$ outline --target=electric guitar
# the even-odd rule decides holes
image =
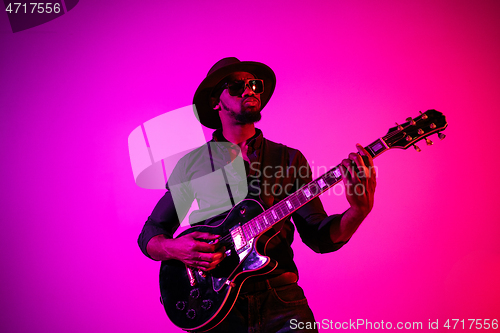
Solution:
[[[181,233],[178,237],[197,231],[221,235],[218,241],[227,248],[226,257],[213,271],[205,272],[189,267],[177,260],[167,260],[162,262],[160,272],[160,281],[161,301],[170,320],[179,327],[185,330],[205,331],[218,325],[227,315],[233,306],[245,281],[250,277],[269,273],[277,267],[277,262],[266,256],[262,244],[257,245],[258,238],[265,233],[274,233],[271,237],[277,234],[273,226],[287,217],[304,205],[342,180],[341,170],[338,165],[318,178],[307,184],[266,211],[256,200],[245,199],[232,208],[223,222],[216,226],[195,226]],[[443,114],[435,110],[429,110],[414,118],[407,118],[405,123],[389,129],[387,134],[365,147],[373,158],[388,150],[395,148],[406,149],[413,145],[417,151],[421,149],[414,144],[424,138],[428,146],[433,144],[427,137],[436,132],[441,140],[446,136],[441,133],[448,125]]]

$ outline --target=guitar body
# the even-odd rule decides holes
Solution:
[[[252,276],[266,274],[274,270],[277,265],[275,261],[259,253],[257,246],[257,239],[238,249],[234,246],[228,250],[227,255],[218,267],[208,272],[203,272],[196,269],[186,267],[185,263],[175,260],[167,260],[162,262],[160,272],[160,287],[162,303],[169,318],[176,325],[185,330],[205,331],[214,327],[225,318],[235,303],[244,281]],[[222,240],[229,240],[232,244],[235,230],[245,223],[264,212],[263,207],[256,201],[249,198],[238,203],[218,226],[195,226],[181,233],[178,237],[197,231],[220,235]],[[269,230],[275,234],[274,229]]]

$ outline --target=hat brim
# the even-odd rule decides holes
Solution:
[[[216,129],[221,128],[222,124],[218,112],[211,107],[210,100],[213,90],[224,78],[235,72],[247,72],[255,76],[255,78],[264,79],[264,92],[260,95],[261,99],[261,110],[266,106],[274,91],[276,83],[276,77],[272,69],[266,65],[258,62],[244,61],[225,66],[215,71],[206,77],[201,83],[195,93],[193,100],[195,107],[194,112],[201,124],[209,128]]]

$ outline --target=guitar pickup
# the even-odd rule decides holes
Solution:
[[[231,237],[232,237],[236,252],[238,253],[242,252],[245,248],[247,244],[247,241],[244,235],[243,231],[240,226],[237,226],[230,230]]]

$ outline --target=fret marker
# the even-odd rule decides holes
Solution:
[[[372,147],[372,148],[374,151],[378,151],[383,148],[382,144],[380,142],[376,142]]]
[[[268,225],[268,222],[266,217],[264,214],[263,218],[266,225]]]
[[[293,208],[293,207],[289,200],[286,200],[286,203],[289,209],[292,210]]]
[[[339,169],[338,168],[334,168],[336,169],[332,170],[332,173],[335,178],[341,178],[341,173]]]
[[[320,178],[318,181],[319,186],[322,188],[326,187],[327,185],[323,179],[324,178]]]
[[[277,214],[276,214],[275,210],[271,210],[273,216],[276,221],[278,218]]]
[[[307,187],[303,189],[303,191],[307,198],[310,198],[311,197],[311,193]]]

